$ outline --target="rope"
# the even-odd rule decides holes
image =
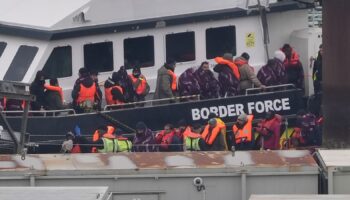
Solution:
[[[96,112],[105,119],[109,121],[115,125],[120,126],[121,126],[122,129],[127,131],[130,132],[136,132],[135,129],[132,128],[121,122],[116,119],[105,113],[100,112]]]

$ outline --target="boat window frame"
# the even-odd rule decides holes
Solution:
[[[224,53],[232,53],[233,57],[237,55],[237,35],[236,26],[232,25],[224,25],[226,26],[212,27],[205,29],[205,47],[206,59],[212,59],[219,56],[223,56]],[[221,41],[221,43],[217,44],[217,41],[212,41],[211,44],[208,45],[208,39],[209,41],[208,35],[208,31],[211,31],[220,29],[224,29],[226,28],[232,28],[233,32],[232,43],[230,47],[226,47],[221,49],[216,49],[216,52],[211,52],[209,55],[208,51],[213,50],[213,48],[219,48],[223,46],[222,43],[227,43],[227,37],[219,36],[221,37],[216,37],[214,38],[219,38]],[[209,47],[213,44],[215,43],[212,48]],[[231,33],[227,33],[228,35]]]
[[[0,58],[1,58],[7,46],[7,42],[1,41],[0,42]]]
[[[39,50],[39,47],[35,46],[24,45],[20,45],[11,63],[4,76],[3,80],[12,81],[22,81],[29,69]]]
[[[83,47],[83,53],[84,67],[90,71],[99,72],[110,72],[114,70],[114,52],[113,41],[101,41],[103,42],[88,43],[84,44]],[[87,48],[91,48],[89,47],[93,45],[101,45],[105,44],[107,45],[105,51],[103,51],[100,49],[96,50],[95,53],[97,52],[101,54],[101,55],[108,56],[107,58],[106,56],[108,64],[107,62],[106,65],[109,65],[103,68],[98,68],[95,66],[99,66],[96,62],[91,64],[91,62],[87,62],[88,58],[90,60],[88,61],[95,60],[99,60],[97,59],[93,59],[93,56],[87,56]],[[107,51],[109,55],[107,55],[106,51]],[[96,56],[96,54],[93,55]]]
[[[152,35],[149,35],[145,36],[135,37],[129,38],[125,38],[123,41],[124,64],[124,65],[126,69],[131,69],[135,66],[137,66],[141,68],[153,67],[155,64],[155,53],[154,36]],[[146,41],[147,42],[145,43],[150,42],[148,45],[150,44],[150,49],[143,50],[145,51],[143,52],[139,52],[137,51],[142,51],[145,47],[145,45],[140,44],[135,51],[136,52],[131,52],[130,54],[135,56],[136,57],[139,55],[144,55],[151,52],[153,54],[147,57],[151,58],[150,61],[140,62],[135,62],[138,60],[132,60],[131,64],[130,64],[125,61],[129,60],[131,59],[127,57],[127,53],[128,47],[125,46],[127,46],[129,41],[136,43],[138,42],[138,40],[146,39],[147,40],[149,37],[151,41]],[[139,60],[142,60],[140,57],[139,58]],[[136,46],[138,45],[132,44]],[[139,47],[143,46],[142,47],[142,48]],[[134,41],[131,40],[136,40]]]
[[[179,32],[166,34],[165,37],[165,54],[167,63],[170,60],[174,60],[178,63],[184,62],[188,62],[195,61],[196,59],[196,32],[194,31],[185,31],[183,32]],[[168,37],[177,36],[179,36],[183,34],[192,34],[190,35],[194,38],[189,38],[193,40],[192,47],[194,49],[190,49],[193,50],[193,58],[185,60],[184,59],[182,60],[177,57],[179,56],[169,55],[169,54],[168,50],[173,49],[169,47],[168,42]],[[177,42],[175,43],[179,43],[177,38],[173,40]],[[190,44],[188,43],[184,42],[186,43],[184,44]],[[181,48],[179,49],[183,49],[185,48]],[[181,46],[180,44],[179,46]]]
[[[73,74],[73,68],[72,51],[72,47],[71,45],[67,45],[65,46],[58,46],[52,49],[52,50],[45,64],[44,65],[42,70],[47,78],[62,78],[71,77]],[[61,52],[59,52],[57,53],[57,50],[62,49],[64,48],[68,48],[68,64],[67,68],[68,74],[58,74],[60,73],[52,74],[48,73],[50,70],[46,70],[46,67],[48,67],[48,65],[49,61],[53,63],[55,63],[51,66],[49,66],[51,68],[51,71],[58,72],[62,71],[57,69],[60,68],[62,69],[64,65],[61,65],[59,66],[55,64],[56,62],[50,60],[51,58],[55,58],[52,56],[55,56]],[[67,55],[62,55],[65,57],[67,56]],[[56,54],[54,54],[55,52]],[[53,67],[53,70],[52,68]]]

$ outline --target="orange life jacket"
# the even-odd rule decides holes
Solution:
[[[169,70],[168,69],[168,74],[172,77],[172,81],[171,86],[172,91],[176,91],[177,89],[177,79],[176,75],[173,71]]]
[[[113,88],[114,88],[118,89],[123,95],[123,91],[122,87],[116,85],[114,86],[113,86],[109,88],[105,88],[105,96],[107,105],[111,105],[115,104],[119,105],[124,103],[124,102],[117,100],[113,100],[113,96],[111,92]]]
[[[114,135],[115,128],[112,126],[107,126],[107,131],[102,137],[111,139],[115,139],[116,137]],[[93,134],[92,141],[95,142],[100,139],[98,130],[96,130]],[[91,151],[92,153],[96,153],[97,152],[97,148],[95,147],[93,147]]]
[[[248,115],[248,119],[246,123],[242,129],[238,129],[238,128],[235,123],[235,125],[233,125],[233,132],[235,136],[236,145],[242,142],[244,140],[246,142],[251,142],[252,140],[252,135],[253,137],[252,131],[252,127],[253,115]]]
[[[157,139],[156,137],[157,142],[161,143],[160,144],[160,148],[164,150],[168,150],[169,149],[169,145],[172,144],[173,138],[175,134],[175,131],[170,132],[172,133],[165,134],[165,130],[162,130],[158,135]]]
[[[131,73],[129,76],[133,84],[135,91],[137,95],[143,95],[145,92],[147,88],[147,82],[145,78],[138,78],[134,77]]]
[[[55,86],[47,84],[44,85],[44,86],[47,90],[54,91],[58,92],[61,98],[61,99],[62,104],[64,100],[62,88],[59,86]]]
[[[299,61],[299,56],[295,50],[293,48],[292,50],[291,57],[290,59],[286,58],[283,63],[285,64],[285,66],[293,65],[297,65]],[[281,50],[282,52],[282,49]]]
[[[94,82],[92,86],[88,88],[86,87],[82,84],[80,84],[80,89],[78,97],[76,101],[78,104],[84,102],[84,101],[89,100],[92,102],[96,101],[95,100],[96,88],[96,83]]]
[[[212,145],[215,140],[220,133],[221,129],[223,128],[222,124],[218,123],[217,124],[212,130],[210,134],[209,129],[210,128],[209,124],[206,125],[204,130],[203,131],[201,135],[202,139],[209,145]]]
[[[186,139],[187,137],[194,138],[200,138],[201,136],[201,134],[192,132],[190,127],[187,127],[184,132],[183,134],[183,138]]]
[[[235,58],[234,63],[239,67],[245,64],[248,64],[247,60],[243,59],[241,57],[236,59]]]
[[[233,63],[233,61],[230,61],[225,59],[221,57],[216,57],[214,60],[219,64],[224,64],[229,66],[233,73],[235,77],[239,80],[240,80],[240,75],[239,70],[236,64]]]

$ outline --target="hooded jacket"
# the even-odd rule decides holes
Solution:
[[[163,66],[159,69],[158,70],[158,74],[157,79],[155,92],[154,97],[154,99],[172,98],[174,97],[172,89],[171,90],[172,79],[171,75],[168,73],[168,69],[164,66]]]
[[[235,59],[235,63],[238,67],[240,75],[240,82],[239,87],[240,91],[244,91],[249,88],[252,88],[254,84],[255,87],[259,87],[262,85],[260,81],[259,81],[254,73],[253,68],[248,64],[247,60],[242,57],[239,57]]]
[[[225,96],[234,96],[238,94],[239,92],[239,72],[237,66],[231,61],[228,61],[222,58],[218,57],[214,59],[218,64],[214,67],[214,71],[218,73],[218,78],[220,86],[220,96],[224,97]],[[233,65],[230,66],[228,64],[229,62]]]
[[[81,81],[77,82],[76,83],[74,87],[72,92],[72,96],[73,102],[76,102],[77,98],[78,100],[80,89],[81,91],[81,83],[84,87],[88,88],[92,87],[94,83],[94,81],[90,76],[86,76],[83,78],[78,79]],[[96,90],[97,92],[97,89]]]
[[[30,94],[35,95],[36,97],[36,101],[32,102],[31,103],[31,109],[34,110],[40,110],[42,105],[43,107],[45,104],[45,90],[44,86],[45,82],[43,73],[42,71],[38,71],[36,75],[35,80],[31,83],[30,88]]]

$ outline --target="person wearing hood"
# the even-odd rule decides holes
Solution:
[[[125,66],[121,66],[119,70],[117,71],[118,81],[119,85],[122,87],[123,91],[123,93],[125,100],[126,103],[133,102],[134,102],[134,94],[135,94],[132,81],[130,79],[126,69]]]
[[[95,100],[96,98],[96,103],[95,105],[97,110],[101,110],[102,102],[102,92],[100,88],[98,78],[98,74],[99,74],[97,70],[91,70],[90,72],[90,76],[93,80],[95,82],[96,88],[97,90]]]
[[[32,102],[31,103],[31,109],[34,110],[39,110],[43,107],[45,106],[45,86],[44,88],[45,83],[45,79],[44,74],[42,71],[38,71],[34,80],[31,84],[29,89],[31,94],[36,96],[36,100]]]
[[[112,77],[107,79],[104,84],[105,91],[105,95],[106,105],[121,105],[125,103],[124,92],[123,88],[119,85],[119,82],[120,80],[117,72],[113,72],[112,75]]]
[[[239,94],[239,85],[240,75],[239,70],[237,66],[234,62],[233,59],[233,55],[230,53],[225,53],[223,57],[217,57],[213,60],[215,60],[217,64],[214,68],[214,71],[218,73],[218,78],[220,86],[220,95],[221,97],[230,96],[234,96],[238,94]]]
[[[50,84],[45,84],[46,91],[45,94],[45,109],[50,110],[59,110],[64,108],[64,106],[63,101],[64,103],[63,91],[61,87],[59,86],[57,78],[52,78],[54,79],[50,79]]]
[[[174,72],[175,70],[176,64],[175,60],[170,59],[159,69],[158,70],[155,93],[154,94],[154,100],[169,98],[175,98],[174,93],[176,92],[177,88],[177,83],[176,76]],[[170,101],[166,101],[154,102],[155,106],[156,105],[164,104],[173,102],[175,100],[168,100]]]
[[[280,143],[279,145],[281,130],[282,116],[278,115],[271,111],[268,111],[266,114],[265,119],[261,120],[259,124],[258,123],[258,127],[254,128],[256,132],[260,135],[259,140],[259,144],[261,148],[267,150],[267,149],[272,150],[276,150],[280,149]]]
[[[138,67],[134,67],[132,71],[132,74],[129,75],[129,77],[131,81],[132,82],[135,99],[135,101],[145,101],[145,98],[146,96],[149,92],[150,88],[145,77],[141,72],[141,69]]]
[[[79,113],[93,110],[95,103],[97,103],[98,89],[96,83],[91,77],[88,72],[85,68],[81,68],[79,71],[79,77],[75,84],[73,89],[72,92],[73,106],[75,110]]]
[[[287,76],[284,65],[283,63],[285,59],[285,55],[281,50],[277,50],[274,54],[274,58],[269,60],[268,61],[266,65],[261,68],[258,72],[257,77],[261,83],[267,86],[271,86],[278,85],[286,84],[288,81]]]
[[[144,122],[138,122],[135,128],[136,132],[135,136],[133,140],[133,147],[132,151],[135,152],[153,152],[157,151],[156,143],[155,138],[152,132],[146,125]]]
[[[299,56],[295,50],[288,44],[284,44],[284,45],[281,49],[285,54],[286,55],[286,59],[284,60],[284,64],[286,71],[288,79],[288,83],[294,84],[296,88],[304,89],[304,73],[302,64],[299,59]]]
[[[236,150],[253,150],[254,146],[254,138],[252,126],[253,120],[253,115],[248,115],[244,113],[242,113],[237,119],[236,123],[234,124],[232,128]]]
[[[180,96],[184,96],[199,95],[200,93],[200,87],[198,82],[195,76],[195,71],[193,68],[189,68],[179,76],[178,83],[178,91]],[[181,100],[185,101],[192,100],[190,99],[192,98],[188,98],[184,99]]]
[[[226,139],[226,126],[219,120],[215,117],[214,116],[216,115],[211,115],[214,117],[209,117],[209,120],[203,131],[201,135],[202,138],[199,142],[200,149],[206,151],[223,151],[228,150]]]
[[[220,85],[218,81],[215,77],[213,72],[211,71],[209,67],[209,63],[205,61],[206,62],[202,62],[200,66],[195,72],[195,76],[199,84],[200,88],[200,98],[203,99],[207,99],[218,98],[219,96],[220,89]]]
[[[257,78],[253,70],[253,67],[248,64],[249,60],[250,57],[248,53],[244,52],[241,56],[236,58],[234,61],[234,62],[238,67],[240,75],[240,79],[239,88],[240,94],[245,94],[246,89],[252,88],[254,86],[258,88],[265,88],[265,84],[264,86]]]

